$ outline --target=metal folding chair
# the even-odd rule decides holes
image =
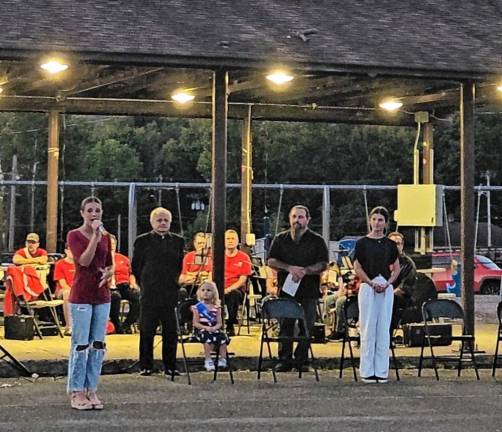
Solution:
[[[52,298],[52,295],[48,289],[40,295],[39,299],[32,301],[28,301],[24,304],[29,314],[33,317],[36,335],[43,340],[42,329],[55,329],[61,338],[64,338],[63,331],[56,308],[63,305],[63,300],[56,300]],[[38,319],[35,313],[36,310],[45,309],[46,307],[49,311],[53,322],[43,322]]]
[[[16,283],[13,278],[9,278],[5,281],[10,292],[15,293],[12,297],[17,310],[23,310],[33,318],[35,332],[40,339],[43,339],[42,330],[48,328],[56,329],[60,337],[64,337],[63,331],[61,326],[56,308],[63,305],[63,300],[55,300],[52,295],[47,283],[47,276],[48,270],[47,266],[24,266],[30,267],[33,275],[33,269],[36,270],[40,283],[39,287],[40,291],[35,292],[31,290],[26,278],[16,278]],[[50,313],[50,318],[53,322],[46,322],[40,321],[34,311],[41,309],[48,309]],[[18,271],[19,267],[12,266],[11,271]]]
[[[358,296],[349,296],[346,301],[342,312],[345,325],[345,331],[342,343],[342,348],[340,362],[339,378],[343,378],[343,369],[345,357],[345,345],[348,344],[352,369],[353,371],[354,380],[358,381],[356,370],[355,359],[351,342],[356,342],[360,345],[360,338],[358,326],[359,320]],[[394,339],[391,333],[390,348],[397,381],[400,381],[399,368],[395,354]]]
[[[247,334],[250,335],[250,308],[248,291],[246,290],[243,294],[243,299],[238,311],[238,322],[237,335],[240,336],[241,334],[241,329],[244,325],[247,329]]]
[[[276,342],[290,341],[295,342],[313,342],[308,330],[303,308],[299,303],[292,299],[284,298],[275,298],[263,302],[261,311],[262,313],[262,331],[260,343],[260,351],[258,365],[257,378],[260,380],[263,361],[263,348],[266,343],[268,351],[269,357],[272,364],[272,371],[274,383],[278,382],[274,365],[275,366],[280,360],[272,356],[271,343]],[[292,336],[270,336],[272,330],[276,329],[278,321],[283,319],[293,319],[298,321],[300,325],[304,330],[304,335]],[[309,350],[316,381],[319,381],[319,377],[318,370],[315,364],[315,360],[311,344],[309,344]],[[299,378],[302,378],[302,364],[298,366]]]
[[[462,333],[458,335],[451,335],[451,342],[456,341],[461,342],[461,345],[458,358],[458,378],[461,374],[463,360],[464,361],[470,360],[463,357],[466,352],[465,344],[467,344],[472,363],[473,363],[477,379],[480,379],[475,357],[474,350],[475,339],[474,335],[467,334],[465,327],[465,321],[463,309],[456,301],[447,299],[436,299],[425,302],[422,306],[422,314],[424,322],[424,328],[425,332],[422,341],[418,372],[418,376],[421,376],[422,364],[423,364],[425,343],[427,342],[429,346],[436,379],[439,380],[436,358],[433,349],[433,339],[443,337],[430,334],[430,322],[437,321],[447,322],[460,325],[462,329]],[[457,360],[456,357],[441,356],[444,361],[452,360]]]
[[[181,345],[183,358],[184,372],[186,373],[188,384],[191,385],[191,378],[188,366],[189,363],[200,363],[200,360],[190,360],[187,358],[185,344],[201,344],[195,337],[192,330],[193,314],[191,307],[199,302],[195,299],[188,299],[183,301],[182,301],[176,306],[175,311],[178,343]],[[213,376],[213,381],[217,380],[219,353],[219,347],[216,347],[216,351],[214,359],[215,364],[215,368]],[[229,375],[232,385],[234,381],[232,369],[229,352],[227,351],[226,358]],[[170,380],[174,381],[175,376],[173,372]]]

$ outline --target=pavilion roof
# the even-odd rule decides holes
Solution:
[[[418,3],[414,0],[343,1],[339,0],[256,0],[239,1],[229,0],[148,0],[50,1],[2,0],[0,50],[67,50],[85,54],[89,58],[107,58],[100,55],[132,57],[136,55],[173,57],[200,66],[214,66],[214,60],[234,67],[239,61],[244,65],[256,62],[289,61],[315,68],[373,68],[434,71],[473,74],[481,72],[502,72],[502,40],[501,36],[502,6],[496,1],[459,2],[455,0],[424,0]]]
[[[230,71],[231,102],[288,104],[373,109],[378,98],[392,91],[394,96],[408,98],[409,105],[421,105],[417,109],[441,109],[458,103],[458,79],[476,79],[491,92],[497,74],[502,73],[502,40],[501,36],[502,8],[498,2],[461,2],[450,0],[425,0],[419,3],[411,0],[348,1],[334,0],[219,0],[163,1],[159,0],[41,1],[1,0],[0,81],[7,80],[5,96],[66,97],[111,98],[162,100],[177,85],[187,83],[201,93],[198,100],[209,101],[211,94],[211,68],[224,67]],[[49,52],[68,53],[82,65],[78,74],[66,83],[50,84],[30,62]],[[278,94],[265,89],[258,74],[277,63],[288,65],[300,73],[300,84],[292,94]]]

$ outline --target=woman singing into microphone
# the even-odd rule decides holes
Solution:
[[[68,368],[68,391],[71,395],[71,407],[78,410],[103,409],[103,404],[98,398],[96,392],[105,350],[105,332],[109,314],[111,297],[109,287],[113,272],[112,258],[110,237],[104,229],[101,221],[102,215],[102,203],[97,197],[87,197],[81,203],[80,212],[83,219],[83,225],[69,232],[67,238],[67,242],[74,258],[76,268],[74,281],[69,299],[71,308],[72,324],[72,337]]]
[[[389,219],[389,212],[383,207],[375,207],[369,214],[370,233],[357,241],[355,249],[354,266],[355,271],[361,282],[358,296],[360,332],[360,374],[363,382],[387,382],[389,365],[390,329],[393,307],[393,284],[399,274],[400,270],[398,255],[396,244],[385,236],[385,232]]]

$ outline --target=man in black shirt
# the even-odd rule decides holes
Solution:
[[[411,258],[404,253],[404,235],[397,231],[388,234],[388,238],[395,242],[399,252],[399,256],[400,272],[394,284],[395,288],[394,293],[393,314],[391,330],[395,329],[399,322],[403,311],[407,308],[414,306],[414,301],[412,297],[414,287],[417,277],[417,273],[415,264]]]
[[[317,309],[317,303],[320,296],[320,274],[326,269],[329,260],[327,247],[322,237],[308,228],[310,220],[310,214],[307,206],[297,205],[290,210],[289,217],[290,229],[280,233],[274,238],[269,254],[268,265],[277,270],[278,286],[282,288],[287,277],[290,273],[294,282],[301,281],[294,297],[301,305],[304,310],[309,334],[312,335]],[[276,367],[276,371],[281,372],[291,370],[292,364],[293,345],[290,341],[279,344],[279,357],[281,361]],[[298,367],[309,369],[305,364],[308,357],[309,343],[298,343],[294,355]],[[280,336],[293,336],[295,320],[281,320],[280,331]],[[292,297],[281,290],[280,297]]]
[[[404,252],[404,236],[399,232],[393,232],[388,235],[388,238],[395,242],[398,249],[399,254],[400,272],[394,284],[395,288],[394,293],[394,303],[396,303],[396,297],[399,297],[398,301],[399,307],[403,308],[411,305],[412,301],[411,297],[413,292],[413,288],[416,282],[417,272],[415,264],[411,258]]]
[[[152,231],[139,236],[134,243],[134,252],[132,262],[132,271],[141,287],[140,306],[140,363],[142,375],[150,375],[153,370],[153,345],[155,333],[159,323],[162,327],[162,357],[165,375],[179,374],[176,370],[176,359],[177,337],[176,329],[175,308],[178,298],[179,285],[178,281],[181,271],[184,252],[184,241],[182,237],[170,232],[172,216],[170,211],[159,206],[151,212],[150,219]]]

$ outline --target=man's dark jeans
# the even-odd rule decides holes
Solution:
[[[243,303],[244,293],[239,289],[237,289],[232,291],[225,295],[225,304],[227,308],[228,314],[227,326],[232,326],[238,324],[238,320],[237,318],[239,306]]]

